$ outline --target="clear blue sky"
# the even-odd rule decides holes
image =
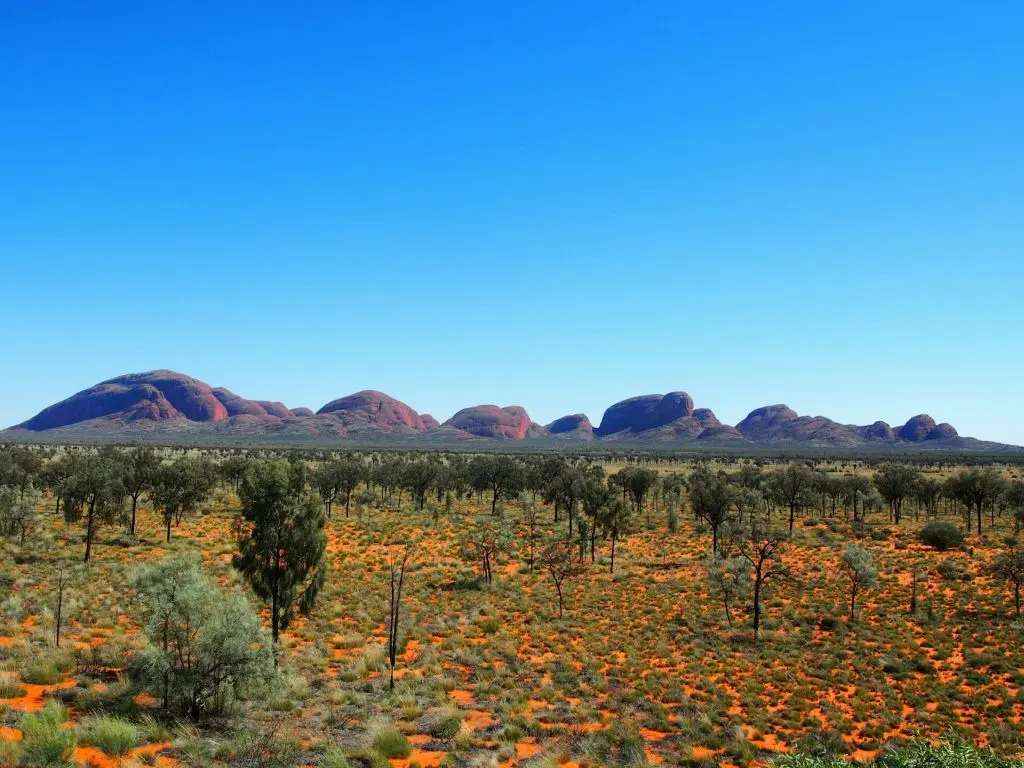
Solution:
[[[980,437],[1024,444],[1024,302],[1024,4],[1012,2],[357,3],[53,2],[0,1],[0,424],[9,425],[82,388],[121,373],[167,366],[251,397],[313,407],[361,388],[379,388],[443,420],[460,407],[478,403],[521,404],[540,422],[583,410],[596,421],[608,404],[631,395],[684,389],[731,424],[759,405],[779,402],[846,422],[903,421],[922,410]]]

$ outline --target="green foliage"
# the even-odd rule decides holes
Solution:
[[[238,694],[262,689],[276,681],[271,647],[258,616],[245,598],[237,593],[223,594],[206,581],[197,559],[166,559],[138,570],[132,583],[142,598],[146,637],[150,643],[141,655],[138,673],[144,686],[155,696],[174,706],[184,715],[195,718],[224,712]]]
[[[932,521],[925,525],[918,534],[920,541],[926,545],[940,551],[944,551],[962,546],[964,541],[964,536],[958,527],[950,523],[938,521]]]
[[[122,756],[138,745],[139,737],[137,728],[132,723],[117,717],[101,716],[82,719],[77,725],[78,739],[81,744],[97,747],[107,755],[116,756]]]
[[[635,766],[647,766],[649,762],[646,754],[644,740],[636,728],[616,720],[610,729],[594,734],[587,747],[587,756],[599,765],[615,768]]]
[[[345,753],[341,748],[335,747],[330,747],[324,754],[319,762],[320,768],[349,768],[350,764]]]
[[[934,746],[926,742],[919,742],[903,747],[883,750],[882,754],[869,765],[875,768],[1024,768],[1024,762],[1001,757],[990,750],[977,747],[954,735],[950,735],[947,739]],[[854,764],[834,757],[796,754],[781,756],[772,762],[773,768],[848,768]]]
[[[411,746],[407,737],[393,723],[381,723],[371,727],[369,735],[370,747],[390,759],[407,757],[411,752]]]
[[[61,703],[53,701],[48,703],[39,713],[26,715],[19,724],[23,735],[21,746],[23,764],[32,768],[63,765],[69,762],[77,742],[74,729],[63,727],[68,718],[67,710]]]
[[[247,579],[258,597],[270,603],[273,639],[276,644],[281,629],[287,629],[296,611],[305,614],[312,610],[326,575],[323,559],[327,543],[325,514],[317,500],[296,483],[292,467],[285,460],[254,463],[246,471],[239,493],[243,506],[242,514],[246,524],[239,527],[239,550],[233,560],[234,565]]]

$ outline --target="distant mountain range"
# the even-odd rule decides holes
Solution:
[[[351,442],[545,441],[550,443],[594,440],[673,445],[733,446],[892,447],[914,450],[1024,450],[1010,446],[961,437],[953,426],[921,413],[895,429],[881,420],[866,426],[841,424],[821,416],[801,416],[783,404],[757,408],[735,426],[723,424],[709,408],[695,408],[693,400],[685,391],[635,397],[610,405],[596,428],[584,413],[564,416],[544,426],[533,422],[522,406],[478,405],[464,408],[443,423],[380,391],[366,390],[331,401],[315,412],[308,408],[290,408],[277,401],[251,400],[177,372],[159,370],[111,378],[49,407],[23,423],[4,431],[9,436],[43,433],[59,438],[140,438],[152,440],[242,438],[249,440]]]

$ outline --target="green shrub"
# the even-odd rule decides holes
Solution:
[[[461,725],[461,721],[458,715],[450,715],[445,717],[435,724],[430,729],[430,735],[435,738],[445,740],[449,740],[455,737],[459,732]]]
[[[925,525],[918,535],[921,542],[939,551],[944,551],[962,546],[964,541],[964,535],[957,526],[946,522],[933,521]]]
[[[0,681],[0,699],[7,699],[20,698],[26,694],[26,690],[17,684],[11,681],[3,680],[5,681]]]
[[[54,685],[62,681],[62,675],[57,666],[52,660],[44,660],[31,665],[22,673],[22,680],[27,683],[34,685]]]
[[[121,718],[108,716],[86,718],[77,725],[79,742],[83,744],[96,747],[108,755],[115,756],[121,756],[126,754],[138,744],[138,730],[133,724]]]
[[[75,730],[62,727],[67,719],[67,710],[60,702],[50,701],[39,713],[27,715],[22,719],[20,726],[23,735],[21,747],[23,765],[42,768],[50,766],[61,765],[69,761],[77,743]]]
[[[19,743],[11,741],[4,741],[0,740],[0,768],[18,768],[22,763],[21,747]]]
[[[373,749],[390,759],[407,757],[411,752],[411,746],[406,736],[394,725],[390,723],[384,723],[374,727],[371,731],[370,743]]]
[[[337,747],[330,747],[324,754],[319,763],[322,768],[349,768],[350,764],[344,751]]]

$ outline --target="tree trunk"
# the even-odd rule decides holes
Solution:
[[[130,532],[131,536],[135,537],[136,529],[136,520],[137,504],[138,496],[132,496],[132,508],[131,513]]]
[[[86,546],[84,560],[86,563],[90,560],[93,535],[94,513],[94,501],[91,501],[89,505],[87,516],[86,537]]]
[[[611,535],[611,548],[610,569],[610,573],[614,573],[615,555],[616,544],[617,534],[614,528]]]

